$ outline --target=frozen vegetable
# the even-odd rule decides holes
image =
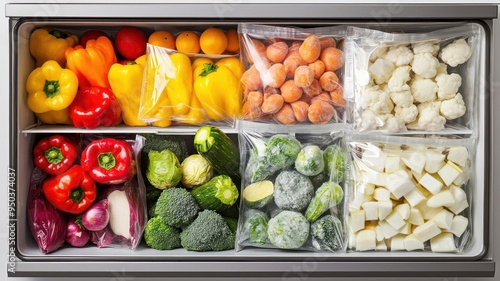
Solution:
[[[309,222],[313,222],[321,216],[325,212],[331,208],[336,206],[342,201],[344,194],[342,188],[337,183],[328,181],[324,183],[316,190],[315,195],[311,201],[305,213],[305,217]]]
[[[180,182],[182,177],[182,173],[181,166],[178,159],[172,151],[167,149],[160,151],[150,150],[148,154],[148,163],[146,172],[146,176],[149,182],[154,186],[159,189],[165,189],[169,188],[174,187]]]
[[[447,100],[442,101],[440,108],[440,113],[442,116],[448,120],[452,120],[460,117],[464,115],[466,111],[466,106],[461,94],[457,93],[454,98]]]
[[[295,161],[295,169],[302,174],[306,176],[313,176],[317,175],[322,172],[323,172],[324,168],[324,163],[323,152],[318,146],[314,145],[308,145],[303,148],[299,153]]]
[[[193,154],[185,159],[181,164],[181,172],[182,176],[181,181],[183,186],[190,188],[194,187],[199,186],[207,182],[212,178],[214,173],[212,167],[208,161],[199,154]]]
[[[441,102],[435,102],[430,102],[422,103],[417,106],[419,113],[418,119],[414,122],[407,125],[408,129],[419,130],[434,131],[438,131],[443,129],[447,119],[440,115],[439,109],[440,111]]]
[[[301,145],[299,141],[292,136],[286,135],[274,135],[267,142],[265,154],[266,154],[267,162],[274,167],[278,169],[282,169],[290,167],[294,164],[297,157],[301,149]]]
[[[407,85],[407,83],[411,78],[410,74],[411,70],[411,67],[407,65],[403,65],[405,66],[400,66],[396,68],[392,74],[392,75],[387,84],[388,88],[391,92],[396,92],[401,91],[403,86]]]
[[[412,45],[413,53],[416,54],[425,53],[429,53],[433,55],[434,56],[436,56],[440,48],[439,44],[435,42],[420,42],[418,43],[413,43]]]
[[[233,249],[235,244],[235,235],[230,228],[222,216],[215,212],[210,210],[204,210],[198,214],[197,218],[187,227],[181,232],[181,243],[182,247],[189,251],[220,251]]]
[[[267,215],[263,212],[259,210],[253,209],[248,209],[244,214],[245,221],[243,227],[244,237],[248,236],[249,241],[253,243],[261,244],[265,244],[267,241],[268,233],[267,235],[268,227],[268,223],[269,219]]]
[[[311,224],[311,229],[312,243],[314,247],[318,250],[327,251],[336,251],[340,250],[343,246],[344,242],[344,232],[343,228],[342,223],[337,217],[331,215],[327,215],[320,218]]]
[[[431,78],[435,77],[437,73],[437,69],[439,65],[439,61],[436,57],[429,53],[421,53],[415,55],[411,64],[412,66],[412,70],[415,74],[420,76],[424,78]]]
[[[275,173],[278,169],[268,163],[266,155],[266,151],[265,144],[261,145],[255,145],[250,151],[250,155],[245,172],[251,183],[260,181],[264,180]]]
[[[190,192],[195,199],[199,206],[203,209],[208,209],[216,211],[222,211],[227,209],[233,205],[238,200],[239,193],[237,188],[229,176],[225,175],[218,175],[213,178],[209,181],[202,185],[195,188]]]
[[[146,244],[150,247],[154,249],[161,250],[169,250],[181,247],[180,233],[179,229],[165,224],[164,220],[160,217],[154,217],[148,220],[144,233],[144,237]]]
[[[388,82],[391,77],[393,72],[395,68],[395,66],[390,60],[382,58],[379,58],[375,60],[375,61],[368,69],[372,78],[373,78],[376,84],[380,85]]]
[[[296,171],[290,171],[284,170],[277,177],[274,185],[275,189],[274,196],[274,200],[277,206],[282,209],[300,212],[306,208],[313,196],[314,188],[309,178]]]
[[[429,79],[418,77],[412,80],[410,84],[411,92],[415,101],[419,103],[427,102],[436,100],[436,94],[438,91],[438,87],[436,83],[431,79]]]
[[[325,165],[325,169],[327,173],[327,177],[331,180],[335,182],[341,182],[343,179],[344,173],[346,166],[346,158],[344,149],[340,146],[335,144],[329,146],[324,150],[323,154]]]
[[[310,225],[306,218],[300,213],[292,211],[283,211],[268,221],[268,239],[276,247],[284,249],[296,249],[301,247],[306,241],[309,235]]]
[[[411,123],[415,121],[418,115],[418,107],[413,104],[412,104],[408,107],[396,106],[394,110],[395,114],[395,117],[407,124]]]
[[[451,73],[453,74],[438,74],[435,79],[438,87],[438,93],[437,91],[438,99],[440,100],[444,100],[453,98],[457,93],[462,83],[462,79],[460,75],[455,73]]]
[[[194,197],[186,190],[182,188],[176,187],[164,190],[158,199],[155,212],[157,216],[161,217],[166,224],[175,227],[184,227],[190,224],[195,218],[199,210],[199,207]]]
[[[255,208],[260,208],[266,205],[273,200],[274,186],[272,182],[268,180],[262,180],[264,181],[255,182],[251,184],[244,188],[242,195],[244,200],[250,207]]]
[[[392,110],[394,105],[390,99],[388,94],[382,90],[377,86],[367,87],[363,93],[363,95],[361,98],[361,108],[370,110],[376,114],[383,114],[390,113]]]
[[[387,59],[397,66],[401,66],[410,64],[411,63],[414,56],[413,52],[412,52],[408,46],[402,45],[398,45],[400,46],[391,46],[388,50],[384,57],[386,59]]]
[[[464,39],[458,39],[453,42],[442,49],[440,54],[440,58],[447,64],[453,67],[455,67],[466,62],[472,55],[472,49]]]

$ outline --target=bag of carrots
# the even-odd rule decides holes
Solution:
[[[238,29],[241,47],[241,56],[246,69],[241,78],[244,96],[244,102],[242,108],[242,118],[248,120],[269,121],[287,125],[307,122],[315,124],[336,123],[345,122],[345,101],[343,97],[343,83],[344,63],[343,42],[346,32],[346,26],[333,26],[303,29],[303,28],[273,26],[250,24],[239,24]]]

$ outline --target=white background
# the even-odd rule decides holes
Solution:
[[[86,1],[82,0],[76,1],[49,0],[15,1],[1,0],[0,9],[0,160],[0,280],[7,280],[8,242],[8,230],[7,199],[8,182],[7,173],[8,169],[9,135],[8,137],[10,116],[8,106],[10,93],[9,84],[9,25],[8,20],[5,16],[5,3],[40,3],[51,4],[75,2],[84,3],[103,3],[99,1]],[[500,120],[500,102],[496,94],[500,93],[500,55],[493,56],[496,69],[493,80],[494,84],[492,98],[495,105],[493,112],[493,135],[494,141],[492,145],[494,154],[493,172],[498,172],[500,164],[500,152],[495,147],[500,146],[500,128],[498,120]],[[417,0],[411,1],[390,1],[367,0],[363,1],[335,1],[335,2],[358,3],[436,3],[436,1],[426,1]],[[500,280],[500,243],[494,243],[493,247],[496,254],[495,258],[497,266],[496,270],[497,274],[496,278],[482,279],[476,280]],[[465,279],[447,278],[428,278],[424,279],[404,278],[404,280],[448,281],[457,280],[474,280],[470,278]],[[500,44],[500,21],[496,20],[494,34],[496,49]],[[277,3],[326,3],[334,1],[323,0],[325,1],[271,1]],[[68,280],[68,278],[49,278],[45,279],[25,278],[11,278],[10,280],[28,281],[35,280]],[[496,217],[493,231],[496,235],[496,239],[500,239],[500,219]],[[500,188],[500,175],[494,175],[492,186],[494,194],[496,188]],[[91,279],[96,280],[124,281],[143,280],[130,278],[107,278],[103,279]],[[479,3],[475,1],[437,1],[441,3]],[[135,2],[139,1],[129,1],[109,0],[104,2],[114,3]],[[173,1],[149,0],[148,3],[171,2],[184,2],[182,1]],[[402,278],[369,279],[372,280],[402,280]],[[270,3],[267,1],[240,1],[235,2]],[[190,2],[205,3],[216,3],[216,1],[203,1],[199,0]],[[499,204],[494,204],[495,214],[499,214]],[[480,1],[480,3],[499,3],[498,1]],[[356,280],[358,279],[339,278],[339,280]],[[226,4],[234,1],[217,1]],[[81,280],[73,277],[71,280],[76,281]],[[238,278],[238,280],[251,280],[244,278]],[[212,280],[204,278],[196,280]],[[148,279],[152,281],[161,279]],[[282,280],[281,277],[275,280]],[[218,278],[213,280],[221,280]]]

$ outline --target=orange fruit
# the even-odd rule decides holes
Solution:
[[[148,39],[148,43],[157,46],[166,48],[175,49],[175,39],[173,35],[168,31],[164,30],[159,30],[154,32],[150,35]]]
[[[227,42],[227,46],[225,51],[232,53],[238,53],[239,51],[239,43],[238,34],[236,30],[237,29],[230,29],[226,32]]]
[[[179,34],[176,39],[175,42],[176,49],[181,52],[190,53],[199,53],[200,51],[200,38],[198,34],[192,31],[184,31]]]
[[[226,49],[228,42],[228,40],[225,34],[222,30],[217,28],[212,27],[207,29],[200,35],[200,46],[202,51],[206,54],[222,54]]]

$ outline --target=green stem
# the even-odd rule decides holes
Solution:
[[[43,90],[48,98],[52,98],[59,94],[60,90],[60,86],[58,81],[56,80],[51,80],[53,81],[46,80],[45,83]]]
[[[204,67],[203,71],[199,74],[199,76],[204,77],[210,74],[211,73],[216,72],[218,68],[218,66],[214,64],[208,63],[206,63],[203,65]]]
[[[68,37],[67,34],[59,30],[53,30],[48,33],[55,37],[59,39],[64,39]]]
[[[99,166],[107,170],[112,169],[116,164],[116,160],[112,153],[110,152],[105,152],[107,153],[102,153],[98,155],[98,160]]]
[[[74,203],[79,203],[84,197],[85,196],[84,191],[81,187],[77,187],[77,188],[72,189],[70,193],[70,200],[71,198]]]
[[[63,159],[64,158],[62,153],[60,149],[56,147],[51,147],[44,152],[45,157],[48,162],[52,164],[59,164]]]

